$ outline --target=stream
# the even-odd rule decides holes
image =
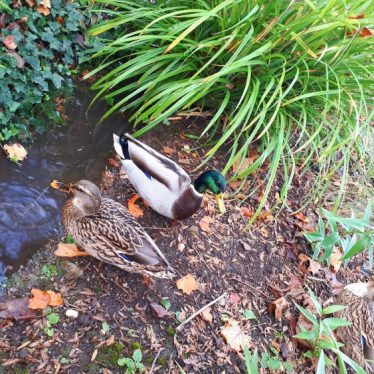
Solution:
[[[0,285],[4,278],[6,269],[15,269],[26,263],[35,251],[43,246],[50,238],[57,237],[61,232],[61,222],[60,210],[66,198],[65,194],[60,195],[48,186],[52,180],[57,179],[65,182],[76,181],[83,178],[99,183],[108,155],[113,151],[112,140],[112,132],[119,133],[130,127],[125,119],[119,115],[111,118],[99,124],[99,119],[106,109],[106,105],[100,102],[96,104],[87,111],[93,95],[84,87],[77,87],[72,98],[66,102],[66,113],[68,117],[68,125],[52,127],[47,127],[45,134],[35,137],[34,141],[28,144],[23,144],[28,151],[27,157],[20,166],[9,161],[4,154],[0,153]]]

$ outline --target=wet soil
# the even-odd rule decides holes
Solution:
[[[256,196],[243,202],[237,196],[229,196],[226,200],[227,214],[219,215],[211,196],[207,195],[202,207],[194,216],[173,226],[171,222],[140,203],[145,215],[138,219],[159,246],[178,273],[178,279],[190,273],[199,281],[199,289],[188,295],[177,288],[175,281],[158,279],[150,280],[99,262],[92,258],[64,259],[53,256],[58,242],[52,239],[49,244],[37,251],[27,265],[9,277],[5,290],[6,299],[29,296],[32,288],[61,292],[64,300],[63,307],[52,309],[61,316],[59,322],[53,325],[53,333],[48,336],[46,329],[48,309],[40,312],[38,318],[24,321],[0,321],[1,334],[0,343],[1,373],[122,373],[126,370],[118,364],[118,359],[132,356],[134,350],[141,349],[146,372],[161,373],[191,373],[245,373],[243,354],[232,349],[221,333],[233,320],[250,339],[249,348],[265,352],[281,363],[276,372],[312,373],[316,362],[306,362],[302,351],[292,339],[297,314],[291,301],[304,302],[306,286],[311,287],[324,302],[331,303],[340,284],[359,279],[358,270],[347,270],[337,278],[326,268],[312,274],[298,256],[305,253],[310,255],[310,248],[303,238],[300,228],[305,223],[287,210],[277,215],[266,210],[249,230],[244,230],[258,203]],[[171,127],[162,126],[142,137],[143,141],[177,161],[195,178],[198,174],[195,170],[206,149],[193,149],[194,143],[183,134],[199,132],[199,122],[185,121]],[[102,192],[125,205],[134,192],[130,183],[120,171],[114,155],[108,162],[101,183]],[[301,195],[307,193],[309,181],[305,181],[290,191],[289,204],[295,210],[298,206]],[[210,313],[197,316],[178,330],[182,321],[224,293],[228,294],[211,307]],[[277,321],[272,302],[284,296],[288,304]],[[227,157],[223,151],[209,163],[209,168],[221,168]],[[308,219],[308,225],[313,225],[316,216],[311,208],[303,213]],[[78,311],[78,318],[68,318],[65,313],[69,308]],[[55,271],[50,274],[44,270],[46,265],[55,265]],[[166,315],[161,317],[153,308],[156,303]],[[229,185],[229,195],[235,188]],[[271,370],[262,369],[263,374]]]

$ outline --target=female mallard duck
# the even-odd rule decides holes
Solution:
[[[63,223],[66,229],[73,238],[77,246],[84,249],[88,254],[100,260],[130,272],[145,273],[160,278],[169,278],[173,276],[171,267],[157,246],[140,225],[129,213],[123,205],[107,197],[102,197],[99,188],[88,180],[82,180],[76,183],[65,184],[55,181],[51,182],[52,187],[72,195],[64,205],[62,213]]]
[[[338,298],[338,304],[346,306],[346,308],[335,313],[336,317],[345,319],[352,323],[350,326],[340,327],[336,333],[337,340],[345,344],[342,348],[343,352],[345,353],[360,365],[370,371],[374,371],[374,282],[373,278],[367,283],[355,283],[345,286]]]
[[[199,208],[202,202],[203,192],[208,191],[212,192],[215,196],[220,212],[225,214],[225,208],[223,200],[223,194],[226,190],[226,182],[224,176],[216,170],[209,170],[204,172],[192,183],[190,178],[186,172],[176,163],[143,143],[133,138],[129,134],[125,134],[120,137],[113,134],[115,150],[121,158],[121,163],[129,179],[132,183],[139,196],[145,200],[148,205],[158,213],[174,220],[183,220],[193,215]],[[129,200],[133,203],[134,199]],[[135,201],[138,196],[136,194]]]

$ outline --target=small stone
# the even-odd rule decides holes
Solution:
[[[78,313],[79,315],[78,311],[71,309],[66,310],[66,313],[65,313],[68,318],[70,318],[74,319],[78,318]]]
[[[179,243],[177,249],[179,251],[183,251],[185,248],[185,244],[181,243]]]
[[[89,325],[90,321],[90,317],[86,314],[81,314],[78,319],[78,322],[83,325]]]

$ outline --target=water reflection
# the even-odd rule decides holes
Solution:
[[[5,265],[10,265],[14,267],[24,264],[36,249],[41,247],[49,238],[57,235],[59,229],[60,215],[60,210],[65,197],[48,187],[51,180],[56,179],[63,181],[74,181],[85,178],[98,183],[107,157],[112,150],[112,132],[118,133],[129,127],[122,116],[113,117],[109,120],[99,125],[98,121],[105,109],[105,105],[98,103],[86,114],[91,98],[86,89],[82,88],[77,90],[74,96],[67,105],[67,113],[70,119],[69,126],[64,127],[60,126],[54,128],[31,144],[26,146],[29,152],[26,160],[19,166],[10,162],[0,154],[0,279],[4,274]]]

